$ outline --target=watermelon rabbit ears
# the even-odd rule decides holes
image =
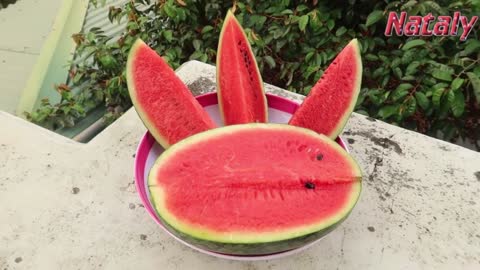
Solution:
[[[228,11],[221,31],[217,53],[216,68],[218,100],[224,125],[262,122],[267,122],[267,103],[263,83],[260,72],[248,40],[243,29],[231,11]],[[320,79],[310,91],[308,96],[290,120],[289,124],[310,129],[334,139],[341,133],[356,104],[360,90],[362,74],[362,66],[359,46],[357,40],[353,39],[337,56],[325,71]]]
[[[126,73],[128,88],[135,109],[147,128],[158,142],[165,148],[187,137],[217,127],[186,86],[176,75],[172,68],[153,50],[141,40],[137,40],[132,47],[128,57]],[[224,125],[252,123],[265,123],[268,119],[267,110],[268,106],[263,83],[255,58],[245,33],[233,14],[229,11],[223,24],[217,54],[217,75],[218,102]],[[334,139],[341,133],[355,106],[361,85],[362,65],[358,42],[355,38],[342,50],[328,67],[290,120],[288,124],[310,129]]]
[[[208,130],[216,127],[213,121],[198,102],[184,83],[177,76],[172,68],[152,49],[146,44],[142,40],[138,39],[133,45],[128,56],[126,72],[127,83],[130,96],[133,104],[139,116],[156,141],[166,149],[177,142],[194,134]]]
[[[362,72],[362,65],[359,45],[357,39],[353,39],[336,57],[310,91],[309,94],[290,120],[288,124],[310,129],[334,139],[341,133],[355,106],[357,101],[361,86]]]
[[[252,123],[264,123],[268,121],[267,110],[267,101],[264,90],[264,86],[258,66],[245,32],[231,11],[229,10],[224,21],[220,35],[217,52],[216,67],[218,102],[222,118],[225,125]]]

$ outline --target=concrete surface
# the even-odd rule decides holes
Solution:
[[[53,24],[57,13],[62,3],[62,0],[50,0],[46,3],[38,0],[20,0],[15,3],[10,5],[5,9],[0,10],[0,31],[1,35],[0,42],[0,109],[14,114],[23,90],[44,43],[52,29]]]
[[[133,165],[135,149],[145,129],[133,109],[128,112],[88,144],[76,143],[6,113],[0,113],[1,133],[0,142],[0,270],[21,269],[209,269],[406,269],[480,269],[480,153],[476,152],[355,114],[351,118],[343,135],[349,141],[352,154],[358,161],[364,172],[363,192],[359,202],[350,217],[335,231],[330,234],[320,243],[300,254],[277,260],[253,262],[236,262],[213,258],[184,247],[168,237],[146,213],[134,188]],[[189,62],[178,71],[179,76],[197,93],[214,90],[214,67],[196,62]],[[268,86],[266,90],[300,101],[300,96]]]
[[[39,106],[43,98],[48,98],[52,104],[60,102],[60,96],[54,89],[55,85],[66,82],[70,67],[69,63],[72,59],[75,51],[76,45],[71,38],[72,34],[80,32],[84,21],[84,17],[88,6],[88,0],[64,0],[55,17],[49,33],[43,44],[41,51],[22,91],[16,110],[16,114],[21,116],[26,112],[31,112]]]

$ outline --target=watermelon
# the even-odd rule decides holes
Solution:
[[[360,90],[362,74],[362,66],[359,46],[357,40],[353,39],[337,56],[311,90],[305,100],[294,114],[288,124],[310,129],[334,139],[340,134],[355,106]]]
[[[213,121],[194,97],[187,87],[176,75],[172,68],[152,49],[141,40],[139,38],[133,45],[128,56],[126,71],[127,85],[132,102],[139,116],[142,120],[147,128],[159,144],[166,148],[182,139],[194,134],[217,127]]]
[[[249,123],[259,122],[263,123],[267,121],[267,103],[262,79],[254,56],[248,40],[241,26],[231,11],[228,11],[221,31],[217,53],[216,66],[218,101],[222,119],[225,125]]]
[[[197,134],[179,142],[168,149],[158,158],[149,173],[148,186],[151,201],[160,218],[174,234],[191,244],[211,251],[235,255],[259,255],[285,251],[303,246],[324,236],[346,218],[358,200],[361,189],[361,172],[357,164],[347,152],[332,140],[325,136],[303,128],[282,124],[251,123],[221,127]]]

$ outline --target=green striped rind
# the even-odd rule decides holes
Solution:
[[[240,30],[244,38],[246,45],[251,56],[251,60],[253,61],[257,76],[258,76],[263,95],[264,101],[265,119],[269,120],[268,119],[268,112],[267,99],[265,95],[265,91],[263,82],[257,63],[256,59],[254,55],[247,37],[242,27],[236,19],[234,14],[229,10],[228,10],[221,30],[219,38],[219,42],[217,50],[216,65],[216,71],[217,93],[218,103],[221,117],[224,124],[225,122],[224,111],[222,97],[222,91],[220,85],[220,77],[222,76],[220,70],[220,59],[222,52],[221,48],[222,46],[223,38],[226,27],[229,23],[234,23]],[[233,45],[236,46],[236,44]]]
[[[280,124],[253,124],[234,125],[215,129],[196,134],[175,144],[164,152],[157,160],[150,171],[148,182],[150,197],[153,205],[158,215],[164,222],[170,231],[187,242],[199,247],[213,251],[231,254],[246,255],[274,253],[296,248],[307,244],[320,238],[340,224],[349,214],[358,200],[361,190],[361,170],[349,154],[337,144],[325,136],[304,128]],[[297,132],[320,139],[339,152],[351,166],[353,171],[358,177],[357,181],[352,186],[350,197],[342,209],[335,215],[318,223],[281,231],[256,233],[232,232],[225,234],[219,233],[209,229],[190,225],[182,222],[169,212],[164,203],[164,193],[161,187],[156,185],[158,167],[171,156],[178,151],[196,143],[234,132],[245,130],[255,128],[259,133],[263,129],[276,130],[284,130]]]
[[[353,47],[355,54],[355,63],[357,72],[355,78],[354,88],[352,92],[352,98],[349,105],[345,111],[343,117],[339,120],[337,125],[335,129],[331,131],[328,137],[332,139],[336,139],[343,129],[351,115],[354,109],[360,92],[362,77],[363,70],[361,58],[361,54],[357,39],[353,39],[347,46]]]
[[[128,59],[127,57],[126,74],[127,86],[132,103],[140,118],[149,131],[153,136],[159,144],[161,144],[163,148],[167,148],[171,145],[166,138],[159,133],[157,129],[153,127],[147,113],[143,110],[141,105],[138,101],[137,96],[137,92],[133,77],[134,71],[134,61],[139,49],[143,47],[149,47],[141,39],[137,39],[132,46],[129,52]]]
[[[197,238],[189,235],[178,230],[173,227],[165,220],[161,216],[157,210],[157,214],[168,231],[184,241],[198,248],[214,252],[232,255],[264,255],[282,252],[299,248],[309,244],[325,236],[336,228],[347,218],[350,213],[346,214],[343,218],[334,224],[324,229],[314,233],[290,239],[270,242],[258,243],[226,243],[210,241]]]

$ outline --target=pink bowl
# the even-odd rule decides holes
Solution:
[[[165,232],[183,244],[200,252],[210,255],[222,258],[236,260],[262,260],[278,258],[293,254],[301,251],[309,247],[319,241],[319,239],[300,248],[272,254],[253,256],[244,256],[224,254],[203,249],[190,244],[179,238],[170,232],[164,225],[161,220],[157,215],[150,201],[147,184],[148,174],[154,162],[163,151],[162,147],[156,143],[152,135],[147,131],[142,138],[136,151],[134,171],[136,188],[139,194],[143,204],[146,210],[150,215],[161,227]],[[285,98],[269,94],[267,94],[267,98],[269,109],[269,122],[276,123],[287,123],[291,116],[300,105]],[[205,109],[216,123],[220,126],[222,125],[218,109],[217,97],[216,93],[209,93],[197,97],[198,101]],[[345,142],[338,136],[336,142],[348,152],[349,151]]]

